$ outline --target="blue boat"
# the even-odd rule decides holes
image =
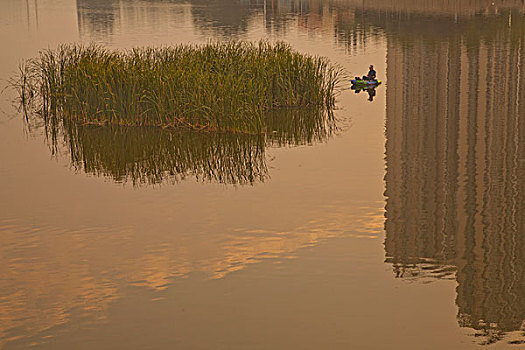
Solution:
[[[350,81],[353,86],[366,87],[377,86],[381,84],[381,81],[379,80],[366,80],[358,79],[354,79]]]

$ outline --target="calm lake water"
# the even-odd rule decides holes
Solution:
[[[285,40],[300,52],[326,56],[344,68],[350,77],[364,74],[372,63],[384,83],[374,91],[352,91],[347,84],[339,94],[335,120],[311,123],[306,115],[290,113],[285,124],[276,121],[272,135],[262,136],[191,133],[151,129],[82,128],[55,147],[38,125],[27,126],[13,102],[14,90],[4,90],[0,96],[0,349],[525,349],[525,6],[522,0],[465,1],[399,0],[284,0],[1,0],[0,5],[0,88],[4,88],[22,60],[36,56],[39,50],[65,43],[97,43],[112,48],[206,42],[210,40]]]

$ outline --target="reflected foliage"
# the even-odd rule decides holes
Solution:
[[[265,149],[269,146],[288,146],[307,145],[324,141],[336,131],[335,119],[331,113],[325,113],[315,110],[295,110],[271,112],[266,115],[267,134],[217,133],[150,127],[129,127],[80,125],[76,123],[63,123],[46,128],[47,137],[53,154],[69,153],[72,168],[97,176],[105,176],[117,182],[130,182],[134,185],[148,185],[164,183],[175,183],[191,177],[199,181],[238,185],[252,185],[258,182],[264,182],[269,176]],[[28,124],[38,126],[39,118]],[[40,130],[39,126],[32,130]]]
[[[275,111],[266,114],[265,118],[266,134],[266,145],[281,146],[290,145],[294,146],[311,144],[324,141],[333,135],[336,131],[336,121],[332,111],[322,111],[315,108],[310,110],[291,110]]]
[[[135,184],[156,184],[164,181],[176,182],[192,176],[199,181],[211,181],[228,184],[252,184],[265,179],[268,175],[264,151],[264,137],[260,135],[213,133],[203,133],[154,128],[147,128],[79,126],[74,126],[68,129],[68,138],[72,165],[78,170],[82,170],[90,174],[107,176],[118,182],[131,181]]]
[[[370,43],[386,34],[409,40],[415,36],[427,39],[431,37],[439,38],[452,35],[458,31],[471,33],[473,38],[481,32],[491,37],[498,28],[505,27],[507,23],[494,19],[491,15],[504,13],[510,9],[519,10],[524,8],[521,0],[481,0],[474,2],[466,0],[451,1],[441,0],[404,1],[381,0],[372,1],[352,0],[204,0],[129,0],[124,3],[113,0],[76,0],[79,30],[82,37],[110,35],[120,26],[138,27],[142,24],[137,22],[156,18],[179,7],[189,5],[193,25],[201,31],[225,38],[238,37],[247,33],[251,24],[258,19],[262,19],[267,33],[282,33],[296,26],[308,30],[333,30],[335,40],[351,52]]]
[[[105,36],[110,35],[114,32],[116,23],[120,21],[119,0],[76,0],[77,10],[77,21],[80,35],[89,34],[95,36]]]
[[[236,0],[232,1],[214,0],[194,0],[190,2],[192,6],[191,11],[195,26],[205,32],[212,32],[217,36],[222,36],[228,38],[247,32],[249,24],[250,18],[258,13],[263,5],[263,1],[242,1]]]

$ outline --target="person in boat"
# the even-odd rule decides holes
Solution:
[[[363,80],[371,81],[376,79],[376,71],[374,69],[373,65],[370,65],[369,67],[369,71],[367,75],[365,76],[363,76]]]

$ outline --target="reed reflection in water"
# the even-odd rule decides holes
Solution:
[[[265,119],[267,134],[256,135],[240,133],[220,133],[179,130],[171,128],[141,127],[117,127],[81,125],[75,123],[57,124],[46,129],[47,137],[53,154],[68,153],[73,167],[78,171],[83,171],[89,174],[108,177],[117,182],[131,182],[135,185],[150,185],[165,182],[174,183],[193,177],[198,181],[215,182],[234,185],[252,185],[258,182],[264,182],[269,176],[265,148],[269,146],[291,146],[306,145],[324,141],[336,131],[335,119],[331,112],[315,110],[287,110],[268,113]],[[39,120],[33,120],[33,124],[37,124]]]
[[[420,30],[414,35],[400,25],[400,35],[393,37],[388,46],[386,145],[386,237],[385,241],[386,261],[392,264],[396,277],[429,280],[437,278],[455,278],[458,284],[456,288],[459,326],[474,328],[483,345],[503,340],[505,333],[523,331],[525,316],[525,119],[525,23],[523,14],[509,13],[489,18],[482,27],[476,17],[443,39]],[[507,341],[512,344],[525,343],[522,335]]]

